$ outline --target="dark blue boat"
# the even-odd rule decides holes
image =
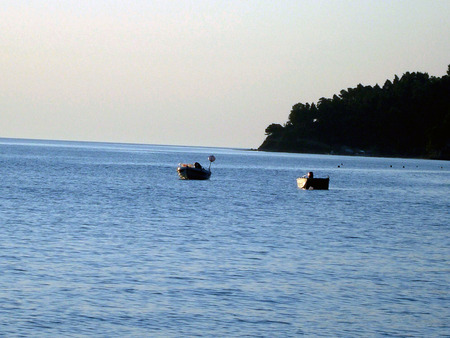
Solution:
[[[211,174],[210,166],[211,168],[211,163],[215,161],[214,155],[212,155],[207,158],[210,162],[210,165],[208,169],[203,167],[197,162],[194,164],[184,164],[180,163],[178,166],[177,171],[181,179],[196,180],[206,180],[210,178]]]
[[[329,177],[323,178],[314,178],[313,173],[314,172],[307,172],[309,173],[305,176],[298,178],[297,179],[297,184],[299,188],[307,190],[328,190],[329,188]]]

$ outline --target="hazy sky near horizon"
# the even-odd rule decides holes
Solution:
[[[343,1],[327,0],[249,0],[186,0],[170,1],[134,0],[3,0],[0,5],[0,137],[190,145],[257,148],[265,138],[264,129],[271,123],[286,123],[293,104],[317,102],[321,97],[329,97],[357,84],[376,85],[410,71],[425,72],[433,76],[445,76],[450,60],[450,0],[376,0]]]

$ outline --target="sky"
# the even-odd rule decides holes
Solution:
[[[298,103],[312,103],[358,85],[381,85],[387,80],[408,72],[423,72],[439,77],[445,75],[450,61],[450,1],[446,0],[258,0],[160,0],[1,0],[0,5],[0,137],[152,144],[246,148],[258,148],[265,138],[265,128],[272,123],[286,123],[292,106]]]

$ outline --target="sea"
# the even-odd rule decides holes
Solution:
[[[223,148],[8,139],[2,138],[0,144],[0,337],[421,337],[450,337],[450,162],[433,160],[279,153]],[[211,164],[212,178],[206,181],[180,180],[176,170],[178,163],[199,162],[208,168],[208,155],[215,155],[216,161]],[[295,179],[304,175],[313,170],[315,177],[330,177],[330,190],[300,190]]]

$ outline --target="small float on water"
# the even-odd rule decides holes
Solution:
[[[307,172],[309,173],[305,176],[298,178],[297,179],[297,184],[299,188],[307,190],[328,190],[329,188],[329,177],[323,178],[314,178],[313,173],[314,172]]]
[[[206,180],[210,178],[211,174],[211,163],[215,161],[215,155],[211,155],[207,158],[210,162],[208,169],[202,167],[200,163],[196,162],[193,164],[188,164],[180,163],[177,168],[177,172],[181,179],[192,180]]]

